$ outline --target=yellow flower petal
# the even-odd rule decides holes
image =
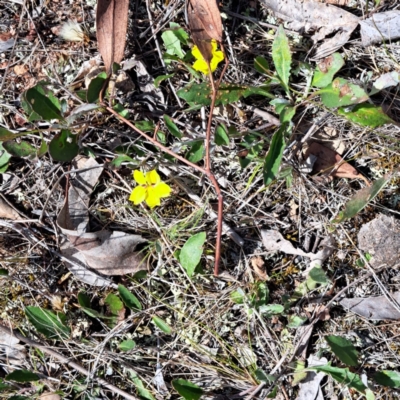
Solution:
[[[198,47],[197,46],[193,46],[192,50],[191,51],[191,52],[193,56],[196,60],[203,60],[203,57]]]
[[[195,69],[197,71],[201,72],[206,75],[208,74],[209,69],[207,64],[206,61],[205,62],[203,58],[202,60],[197,60],[193,65],[193,69]]]
[[[212,39],[211,42],[212,49],[212,53],[213,55],[216,50],[217,48],[217,41],[214,39]]]
[[[161,180],[161,179],[156,170],[154,170],[147,172],[146,175],[147,184],[150,185],[154,185],[158,184]]]
[[[160,205],[160,197],[154,187],[149,187],[147,191],[147,195],[145,200],[147,205],[151,208],[153,208]]]
[[[170,196],[171,192],[171,189],[169,185],[163,182],[161,182],[153,188],[154,194],[161,198]]]
[[[137,170],[135,170],[133,176],[135,181],[140,185],[146,185],[147,183],[145,175],[141,171]]]
[[[210,64],[211,70],[213,72],[215,71],[219,63],[224,60],[224,55],[222,51],[216,51],[214,52],[213,53],[213,57]]]
[[[141,186],[138,186],[134,188],[129,198],[130,201],[134,202],[135,205],[137,205],[144,201],[146,197],[146,194],[147,190],[145,187]]]

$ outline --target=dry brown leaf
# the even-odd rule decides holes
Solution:
[[[112,71],[112,67],[113,63],[120,63],[124,56],[128,18],[129,0],[98,0],[96,17],[97,35],[98,47],[103,59],[106,71],[109,75]]]
[[[212,58],[211,47],[211,40],[215,39],[219,44],[222,40],[222,24],[220,12],[216,0],[188,0],[187,12],[191,37],[194,42],[199,49],[205,60],[210,62]]]
[[[269,278],[266,272],[265,264],[263,260],[260,256],[255,256],[251,258],[250,262],[253,269],[256,274],[260,279],[264,280],[268,280]]]
[[[306,159],[312,155],[317,158],[316,159],[313,167],[312,174],[320,174],[314,179],[321,181],[331,181],[335,177],[339,178],[362,179],[369,187],[370,185],[369,180],[356,170],[356,169],[346,162],[343,159],[339,154],[317,142],[311,142],[305,152],[304,157]]]
[[[23,345],[19,344],[19,340],[13,336],[6,333],[6,332],[2,331],[0,338],[0,353],[2,356],[4,364],[20,365],[24,364],[26,356],[26,351]]]
[[[43,392],[39,398],[39,400],[61,400],[61,398],[58,394],[49,392]]]
[[[323,4],[313,0],[302,1],[296,0],[261,0],[261,2],[273,11],[276,16],[290,22],[287,27],[294,30],[301,31],[316,31],[312,37],[314,44],[324,39],[329,35],[335,35],[328,39],[318,48],[313,58],[318,59],[328,56],[347,43],[351,34],[357,26],[359,21],[358,17],[344,10],[329,4]]]
[[[13,220],[17,220],[20,219],[19,214],[9,205],[8,205],[6,201],[4,201],[0,196],[0,218],[4,218]]]
[[[24,64],[22,65],[17,65],[13,67],[14,72],[17,76],[21,76],[25,74],[28,70],[28,67]]]

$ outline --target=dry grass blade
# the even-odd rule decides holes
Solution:
[[[219,9],[215,0],[188,0],[188,17],[191,34],[193,40],[196,45],[205,59],[209,62],[212,58],[210,41],[214,39],[218,42],[222,42],[222,23]]]
[[[114,62],[119,63],[123,58],[126,39],[128,16],[129,0],[98,0],[96,18],[98,47],[103,59],[107,74],[111,73],[112,66]]]

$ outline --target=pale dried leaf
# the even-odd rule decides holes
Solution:
[[[61,400],[61,396],[55,393],[47,392],[45,392],[40,395],[39,400]]]
[[[299,31],[316,31],[312,38],[315,43],[324,39],[329,35],[336,34],[328,39],[318,48],[313,58],[318,59],[328,56],[347,43],[351,34],[358,24],[359,18],[348,12],[335,6],[310,0],[306,1],[290,0],[283,1],[279,0],[261,0],[261,2],[273,11],[276,16],[290,22],[288,28]]]
[[[26,351],[24,346],[19,344],[19,340],[13,336],[3,331],[0,337],[0,359],[2,359],[4,363],[14,365],[21,365],[24,363],[26,356]]]
[[[320,372],[309,371],[306,378],[299,384],[300,389],[296,398],[296,400],[323,400],[324,398],[321,388],[321,382],[325,375],[324,373]],[[313,355],[308,358],[308,367],[323,365],[326,365],[328,361],[324,358],[320,359]]]
[[[260,256],[255,256],[251,258],[250,262],[253,269],[257,276],[262,280],[268,280],[269,278],[266,272],[265,264],[263,260]]]
[[[348,309],[348,310],[364,317],[368,319],[375,320],[395,320],[400,319],[400,313],[385,296],[377,296],[379,297],[356,298],[352,298],[350,299],[346,298],[340,301],[341,306]],[[397,303],[400,303],[400,292],[391,293],[391,295]]]
[[[394,10],[380,13],[374,13],[371,17],[360,22],[360,27],[361,39],[363,46],[368,46],[375,43],[380,43],[384,41],[392,41],[400,38],[400,10]]]
[[[20,219],[19,215],[12,207],[7,204],[7,202],[0,197],[0,218],[4,218],[13,220],[17,220]]]

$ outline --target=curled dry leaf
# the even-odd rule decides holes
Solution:
[[[205,60],[210,62],[212,58],[211,45],[211,40],[215,39],[219,44],[222,40],[222,24],[220,12],[216,0],[188,0],[187,12],[191,37],[195,44],[199,49]]]
[[[0,218],[4,218],[13,220],[17,220],[20,219],[19,215],[5,200],[0,197]]]
[[[24,346],[19,344],[19,340],[13,336],[8,334],[3,330],[0,336],[0,353],[5,364],[18,365],[22,365],[26,357],[26,351]]]
[[[362,179],[370,187],[370,181],[349,164],[343,160],[343,159],[339,154],[332,150],[317,142],[311,142],[305,150],[304,157],[306,159],[312,156],[316,157],[313,167],[312,174],[314,175],[319,174],[313,178],[318,181],[332,181],[335,177],[339,178]]]
[[[127,25],[128,21],[129,0],[98,0],[96,17],[97,35],[98,46],[104,62],[106,71],[109,75],[112,71],[112,67],[113,63],[120,63],[123,59],[126,40]]]
[[[251,265],[254,271],[259,278],[263,280],[268,280],[269,278],[266,272],[265,264],[263,260],[260,256],[255,256],[250,259]]]

